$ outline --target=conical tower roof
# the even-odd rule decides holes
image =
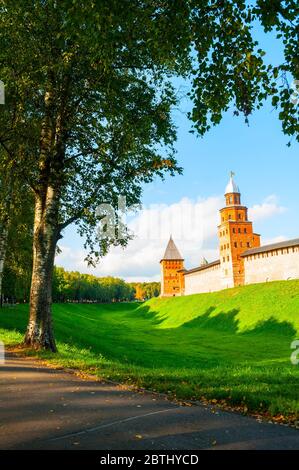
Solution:
[[[166,249],[163,257],[161,261],[164,260],[183,260],[183,259],[171,236],[170,237],[170,238]]]
[[[230,178],[229,182],[226,187],[225,192],[225,194],[234,193],[240,193],[240,190],[238,186],[235,182],[234,177],[235,175],[232,171],[230,174]]]

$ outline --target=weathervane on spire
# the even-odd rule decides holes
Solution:
[[[235,174],[233,171],[230,171],[229,176],[230,174],[230,177],[228,185],[226,187],[225,194],[236,193],[240,193],[239,187],[238,186],[235,182],[234,178]]]

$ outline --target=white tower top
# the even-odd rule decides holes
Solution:
[[[227,185],[225,190],[225,194],[234,193],[240,193],[239,187],[237,185],[234,180],[234,177],[235,175],[231,170],[230,175],[230,179],[228,184]]]

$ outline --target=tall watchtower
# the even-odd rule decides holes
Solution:
[[[184,261],[171,236],[170,238],[164,255],[160,262],[161,266],[161,297],[179,296],[183,294],[184,286],[184,278],[183,273],[177,271],[184,270]]]
[[[218,232],[220,248],[221,275],[223,288],[236,286],[244,284],[244,262],[241,255],[246,250],[260,246],[260,235],[253,233],[253,227],[252,222],[248,221],[248,209],[241,204],[241,196],[239,188],[234,180],[234,173],[231,171],[230,179],[225,191],[225,207],[220,210],[221,223],[218,227]]]

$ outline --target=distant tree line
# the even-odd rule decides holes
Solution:
[[[147,300],[153,297],[158,297],[160,294],[160,288],[161,290],[160,282],[145,282],[141,283],[133,283],[131,284],[133,287],[135,291],[135,296],[136,300]]]
[[[135,299],[135,291],[133,287],[122,279],[111,277],[97,277],[93,275],[76,272],[69,272],[60,267],[55,267],[54,270],[52,294],[53,300],[55,302],[97,302],[104,303],[126,301],[131,301]]]
[[[61,267],[55,267],[53,277],[52,298],[54,302],[93,302],[104,303],[128,301],[141,300],[146,300],[160,295],[160,282],[129,283],[122,279],[109,276],[107,277],[99,277],[89,274],[85,274],[75,271],[68,271]],[[30,236],[28,241],[24,231],[24,240],[23,249],[19,251],[13,249],[14,245],[14,237],[10,242],[10,248],[8,256],[9,263],[6,264],[3,288],[3,298],[4,302],[12,303],[16,302],[20,303],[29,302],[31,274],[31,261],[29,244]]]
[[[158,296],[160,292],[160,283],[156,282],[144,283],[126,283],[123,279],[112,277],[99,277],[92,275],[73,271],[69,272],[61,267],[54,267],[52,295],[54,302],[95,302],[104,303],[128,301],[139,300],[146,300],[152,297]]]

